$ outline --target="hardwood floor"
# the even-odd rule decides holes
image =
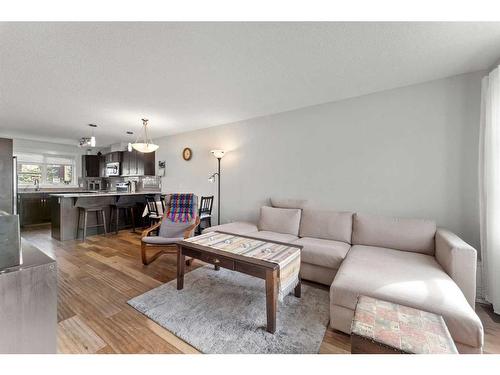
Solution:
[[[61,242],[51,238],[49,226],[38,226],[23,230],[22,236],[58,261],[58,352],[63,353],[197,353],[197,350],[157,324],[127,305],[126,301],[176,277],[176,256],[166,254],[148,266],[143,266],[140,259],[140,235],[121,230],[118,235],[98,236],[88,237],[86,242],[76,241]],[[500,317],[493,314],[490,306],[478,305],[476,309],[485,327],[485,343],[484,352],[489,353],[500,353]],[[327,328],[319,353],[350,354],[350,341],[349,336]],[[194,265],[186,268],[186,273],[200,266],[201,262],[195,261]]]

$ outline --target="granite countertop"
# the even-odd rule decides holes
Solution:
[[[18,192],[18,194],[46,194],[65,193],[84,193],[91,192],[90,190],[86,189],[77,188],[55,189],[47,189],[41,188],[40,190],[28,189],[25,190],[21,189]]]
[[[117,196],[125,196],[136,195],[157,194],[161,194],[161,191],[150,191],[134,192],[134,193],[110,191],[111,192],[102,192],[70,193],[60,193],[50,194],[50,196],[66,198],[70,198],[91,197],[96,197]]]

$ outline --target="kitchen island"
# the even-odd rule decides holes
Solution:
[[[87,192],[50,194],[51,224],[51,229],[52,237],[61,241],[76,239],[79,211],[79,207],[92,205],[104,207],[106,218],[107,231],[109,232],[110,216],[110,206],[118,201],[136,202],[138,207],[136,219],[140,219],[145,203],[145,195],[157,195],[158,201],[161,191],[143,191],[134,193],[120,192]],[[92,228],[98,223],[95,215],[88,215],[88,227],[87,231],[88,235],[103,233],[102,228]],[[124,219],[120,218],[120,226],[124,225]]]

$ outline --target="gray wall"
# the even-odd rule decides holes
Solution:
[[[222,161],[222,222],[237,220],[256,220],[260,206],[271,196],[309,199],[313,206],[339,210],[351,210],[377,214],[436,219],[438,225],[452,229],[478,249],[479,243],[478,198],[477,179],[478,130],[480,103],[480,80],[484,72],[477,72],[421,84],[235,123],[162,138],[156,160],[167,161],[167,175],[163,180],[163,190],[167,192],[190,191],[200,195],[215,194],[216,185],[208,183],[207,178],[216,168],[216,161],[208,151],[214,148],[222,148],[229,151]],[[181,152],[185,146],[193,149],[193,158],[187,162],[182,159]]]

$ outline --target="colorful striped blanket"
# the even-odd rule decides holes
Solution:
[[[167,217],[173,222],[190,222],[195,214],[196,207],[194,207],[194,194],[190,193],[185,194],[181,193],[175,193],[171,195],[169,209],[167,213]]]
[[[237,235],[214,232],[209,232],[202,235],[183,240],[184,241],[210,247],[219,250],[252,258],[268,261],[279,265],[278,283],[279,297],[281,302],[286,295],[292,292],[299,282],[300,259],[300,248],[271,242],[267,242],[264,240],[242,237]]]

